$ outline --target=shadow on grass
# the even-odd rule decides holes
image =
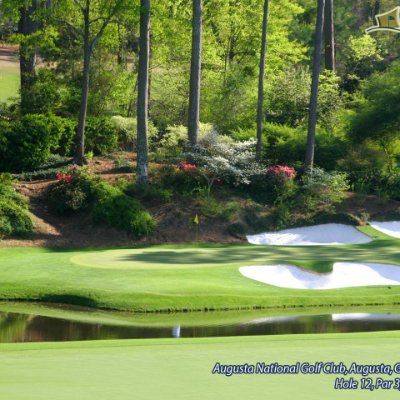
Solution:
[[[49,295],[40,296],[36,301],[48,303],[62,304],[79,305],[77,306],[91,307],[95,308],[98,307],[98,302],[92,298],[84,296],[67,294],[47,294]]]
[[[160,251],[144,251],[137,253],[133,250],[132,254],[116,255],[115,261],[135,262],[149,264],[174,265],[209,264],[213,265],[224,264],[251,263],[278,261],[287,263],[294,260],[300,260],[300,266],[308,267],[307,263],[310,264],[311,269],[322,272],[330,272],[332,263],[339,261],[389,262],[400,263],[400,249],[398,243],[390,240],[381,240],[365,244],[346,246],[315,246],[303,247],[253,246],[213,248],[206,251],[194,248],[189,248],[178,251],[171,249],[160,249]]]

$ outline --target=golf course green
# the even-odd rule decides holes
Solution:
[[[204,245],[186,245],[160,246],[124,249],[68,250],[37,248],[4,248],[0,250],[0,300],[21,300],[73,304],[99,308],[134,311],[185,311],[316,306],[391,305],[400,303],[400,286],[376,286],[327,290],[309,290],[287,289],[268,285],[245,278],[239,272],[238,267],[265,264],[287,263],[318,272],[329,272],[336,261],[351,261],[400,265],[399,240],[391,238],[368,227],[362,227],[362,231],[370,235],[375,240],[367,244],[340,246],[288,247],[243,245],[239,246]]]
[[[287,375],[255,374],[226,376],[211,373],[217,362],[226,365],[239,364],[274,363],[285,364],[327,362],[350,364],[397,364],[400,360],[398,353],[399,332],[382,332],[380,333],[312,335],[197,339],[136,340],[57,343],[0,344],[1,363],[0,388],[0,399],[18,400],[63,400],[80,399],[84,400],[137,399],[143,400],[232,399],[286,399],[295,398],[299,400],[340,399],[397,399],[400,393],[393,387],[389,390],[378,389],[334,390],[335,378],[355,379],[370,378],[374,381],[379,377],[395,381],[398,375],[373,374],[366,377],[361,375],[319,374],[299,374]]]

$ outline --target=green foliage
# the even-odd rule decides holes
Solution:
[[[271,123],[267,123],[264,128],[263,137],[263,158],[271,164],[292,165],[301,165],[304,161],[306,146],[306,138],[307,136],[306,129],[301,127],[294,128],[286,125]],[[318,129],[316,137],[316,146],[315,161],[317,165],[328,170],[332,170],[336,168],[338,161],[346,157],[348,150],[348,141],[343,134],[335,134],[329,133],[322,129]],[[255,136],[255,129],[243,129],[235,131],[233,135],[237,140],[247,140]]]
[[[155,184],[146,185],[144,186],[136,182],[131,184],[130,184],[124,189],[125,193],[131,196],[139,197],[144,200],[148,201],[152,201],[169,202],[172,198],[174,193],[171,189],[159,186]]]
[[[364,35],[359,37],[351,36],[349,37],[343,52],[345,69],[345,77],[343,85],[349,92],[354,92],[359,86],[360,82],[371,74],[375,70],[380,67],[380,64],[383,59],[381,49],[379,49],[377,40],[372,35]]]
[[[282,125],[288,125],[294,127],[301,125],[307,116],[307,110],[309,105],[311,81],[311,77],[309,72],[303,68],[289,68],[282,73],[274,77],[269,95],[269,105],[267,111],[267,120]]]
[[[240,210],[240,204],[235,201],[226,202],[228,203],[218,201],[217,199],[211,196],[205,196],[200,198],[199,202],[200,206],[200,210],[203,215],[207,217],[214,218],[218,218],[225,221],[232,221],[237,214]]]
[[[71,158],[63,156],[55,155],[51,155],[48,160],[36,168],[32,171],[23,172],[18,174],[14,174],[14,177],[19,180],[26,181],[31,181],[43,179],[51,179],[55,177],[57,173],[61,170],[66,168],[71,162]],[[67,172],[66,170],[61,172]]]
[[[307,120],[310,99],[311,77],[309,72],[303,68],[289,68],[282,73],[274,77],[269,95],[269,104],[266,110],[268,122],[295,127],[304,126]],[[321,74],[320,81],[318,104],[318,122],[322,128],[332,132],[337,124],[338,112],[343,107],[343,102],[339,85],[340,79],[333,73],[329,71],[325,71]]]
[[[319,207],[327,210],[331,209],[333,205],[341,202],[345,197],[345,191],[349,190],[349,184],[347,176],[345,173],[333,171],[331,172],[327,172],[319,168],[314,168],[312,172],[303,176],[300,194],[300,205],[306,210],[310,210],[315,211]]]
[[[12,184],[12,177],[8,174],[0,174],[0,238],[13,236],[22,237],[29,235],[34,231],[34,226],[30,217],[26,200],[18,193],[17,193]]]
[[[360,171],[351,175],[353,180],[352,186],[354,190],[358,192],[378,195],[379,197],[396,200],[400,200],[400,171],[398,170],[393,171],[383,170],[377,170],[372,169],[368,170]]]
[[[398,88],[398,79],[400,72],[400,62],[396,61],[384,72],[377,72],[367,81],[362,86],[362,97],[358,99],[356,106],[356,111],[352,117],[350,131],[350,137],[354,143],[360,143],[370,141],[377,144],[388,155],[388,165],[392,163],[396,155],[400,153],[399,148],[400,138],[399,134],[400,120],[400,96]]]
[[[338,223],[350,225],[354,226],[358,226],[362,224],[362,220],[353,214],[349,213],[344,213],[322,212],[315,215],[310,222],[314,224]]]
[[[246,225],[241,222],[237,222],[230,224],[228,227],[228,233],[229,233],[234,237],[241,239],[244,239],[247,232],[247,228]]]
[[[92,217],[94,222],[99,224],[106,225],[140,236],[147,235],[153,232],[155,227],[155,223],[152,217],[141,205],[137,200],[124,194],[117,188],[112,186],[102,180],[95,188],[95,202],[92,211]]]
[[[137,131],[137,122],[136,118],[130,118],[124,117],[117,115],[119,116],[112,116],[111,120],[115,127],[118,133],[118,141],[122,149],[129,151],[136,151]],[[150,141],[154,141],[158,134],[158,130],[150,120],[148,126],[148,138]]]
[[[69,156],[74,154],[76,146],[76,136],[77,120],[70,118],[65,118],[50,114],[47,118],[47,122],[51,130],[51,136],[57,138],[57,142],[51,150],[57,153],[62,156]]]
[[[37,167],[48,159],[51,153],[51,149],[57,147],[58,139],[57,133],[52,130],[48,122],[48,118],[43,115],[33,114],[29,114],[16,121],[2,121],[0,127],[1,131],[0,150],[0,170],[7,171],[20,171]]]
[[[87,168],[82,168],[74,167],[66,174],[58,174],[58,183],[51,188],[48,196],[51,207],[59,214],[64,214],[73,213],[88,209],[94,223],[113,227],[138,236],[150,234],[155,229],[155,223],[152,217],[141,205],[139,201],[125,194],[119,187],[115,187],[98,177],[90,174]]]
[[[180,169],[175,164],[164,164],[159,166],[153,171],[151,173],[151,179],[153,184],[164,189],[171,190],[175,193],[178,193],[190,195],[202,188],[205,188],[205,183],[204,178],[200,170],[196,168],[187,170]]]
[[[89,173],[87,168],[79,168],[75,166],[65,173],[59,173],[57,177],[59,182],[49,189],[48,200],[51,208],[60,215],[69,214],[89,208],[94,200],[95,196],[94,192],[96,185],[100,182],[99,178],[94,176]]]
[[[23,98],[24,103],[22,106],[25,112],[26,113],[45,114],[57,112],[61,105],[61,99],[62,99],[60,87],[57,81],[56,74],[52,71],[44,68],[40,68],[34,78],[32,85],[27,90],[26,94]]]
[[[126,158],[121,157],[114,159],[114,167],[113,171],[117,173],[131,173],[135,171],[135,169],[132,163],[127,160]]]
[[[186,126],[181,125],[175,126],[168,126],[165,133],[162,137],[157,146],[156,153],[157,151],[157,158],[163,160],[167,160],[178,161],[182,157],[182,153],[184,152],[188,145],[188,131]],[[199,128],[199,141],[206,140],[204,139],[213,135],[217,135],[217,132],[215,128],[212,124],[208,124],[200,123]]]
[[[86,151],[92,151],[96,155],[107,153],[111,152],[116,149],[118,141],[118,134],[117,130],[114,125],[109,118],[105,117],[94,117],[92,116],[87,118],[85,131],[86,135]]]

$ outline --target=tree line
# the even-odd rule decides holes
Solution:
[[[155,22],[159,31],[160,23],[153,14],[154,4],[149,0],[134,1],[130,0],[20,0],[16,1],[2,0],[1,5],[2,15],[18,21],[17,26],[20,48],[21,94],[21,112],[28,112],[29,90],[34,81],[37,59],[37,39],[50,43],[54,40],[52,27],[68,39],[77,38],[82,47],[80,52],[82,59],[81,67],[80,100],[78,117],[79,121],[77,130],[78,146],[75,158],[78,164],[85,163],[85,127],[90,87],[90,75],[93,59],[93,53],[111,25],[123,27],[127,32],[137,16],[139,22],[137,82],[134,87],[137,93],[136,102],[137,128],[137,160],[138,180],[144,184],[148,180],[148,137],[149,103],[151,99],[151,81],[152,53],[156,51],[156,43],[160,40],[160,32],[153,32],[151,23]],[[206,17],[211,30],[219,42],[223,42],[223,34],[228,36],[228,45],[224,54],[226,71],[229,63],[240,56],[246,57],[248,53],[258,54],[258,85],[255,118],[257,144],[256,149],[256,159],[261,160],[263,130],[267,117],[265,102],[265,84],[269,82],[267,77],[270,49],[275,45],[268,30],[278,30],[279,26],[271,25],[270,17],[271,0],[262,0],[262,17],[260,25],[252,28],[260,32],[259,53],[254,53],[249,44],[256,44],[248,40],[248,47],[239,48],[237,37],[244,34],[251,36],[248,27],[241,29],[241,22],[232,16],[240,7],[239,2],[230,0],[224,4],[216,0],[214,5],[224,11],[232,20],[227,28],[222,23],[220,28],[209,16],[212,1],[203,0],[192,0],[191,7],[190,74],[188,94],[188,109],[187,114],[188,140],[191,146],[197,145],[201,106],[201,90],[204,43],[203,19]],[[318,114],[318,95],[324,54],[324,66],[326,70],[337,72],[335,28],[335,7],[334,0],[303,0],[298,2],[308,13],[308,35],[309,49],[291,57],[304,58],[308,50],[312,61],[312,75],[308,114],[308,126],[307,147],[305,157],[305,169],[312,170],[314,162],[315,138]],[[382,9],[382,1],[366,2],[356,2],[346,15],[356,11],[360,26]],[[167,2],[163,10],[171,19],[170,24],[174,24],[174,16],[178,7],[187,12],[179,2]],[[300,11],[290,9],[291,5],[284,1],[278,1],[281,5],[294,15]],[[346,2],[337,0],[340,10],[346,9]],[[240,10],[239,19],[250,12],[249,10]],[[256,2],[248,0],[245,6],[254,7]],[[314,25],[313,34],[309,33],[311,25]],[[153,34],[159,36],[153,43]],[[341,27],[340,35],[346,30]],[[129,32],[124,33],[129,38]]]

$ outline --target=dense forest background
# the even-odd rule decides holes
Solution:
[[[321,179],[361,192],[377,194],[395,199],[400,198],[398,164],[400,160],[399,132],[400,116],[399,63],[400,36],[393,32],[382,31],[367,35],[364,29],[375,24],[374,16],[399,6],[396,0],[318,0],[193,0],[154,1],[112,0],[0,0],[0,41],[19,45],[21,90],[0,107],[0,170],[17,173],[38,169],[53,154],[72,158],[80,164],[94,156],[120,150],[133,151],[132,159],[137,160],[138,176],[147,182],[147,161],[159,163],[186,161],[182,169],[206,167],[204,175],[208,193],[215,184],[223,180],[236,186],[253,182],[258,191],[255,165],[243,173],[244,165],[249,165],[249,146],[254,146],[261,117],[259,164],[267,171],[276,166],[292,168],[300,178],[306,155],[307,137],[310,133],[310,106],[311,86],[315,65],[317,6],[325,2],[325,17],[321,72],[318,76],[319,88],[316,119],[315,163],[318,174],[333,173]],[[212,134],[222,138],[211,155],[187,150],[185,142],[188,136],[192,145],[202,141],[203,150],[212,148],[203,141]],[[272,204],[294,195],[287,185],[278,190],[276,182],[266,187],[274,194]],[[225,169],[216,156],[237,161]],[[195,31],[201,22],[202,34],[196,38]],[[196,42],[202,36],[197,49],[198,63],[196,71]],[[199,125],[196,120],[196,104],[199,108]],[[260,69],[264,56],[265,47],[265,71]],[[291,179],[293,174],[290,169],[285,176]],[[196,89],[200,71],[200,87]],[[303,179],[299,187],[307,187]]]

